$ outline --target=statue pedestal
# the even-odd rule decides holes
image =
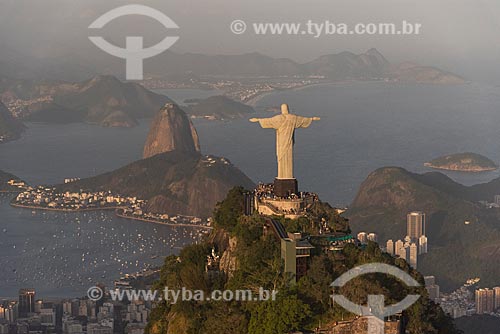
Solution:
[[[274,194],[279,197],[286,197],[292,194],[292,193],[297,194],[298,194],[298,183],[296,179],[295,178],[291,179],[280,179],[276,178],[274,181]]]

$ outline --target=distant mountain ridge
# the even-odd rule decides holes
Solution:
[[[322,56],[310,62],[303,64],[304,70],[307,73],[311,75],[323,75],[329,78],[339,79],[356,78],[367,78],[383,76],[388,69],[390,64],[382,54],[375,49],[371,49],[363,54],[355,54],[351,52],[343,52],[336,54]]]
[[[193,53],[177,53],[168,51],[156,57],[152,58],[145,63],[145,72],[148,77],[187,78],[200,76],[231,77],[278,77],[301,76],[322,76],[334,81],[350,79],[358,80],[371,79],[385,79],[404,82],[435,83],[444,84],[464,83],[464,79],[458,75],[430,66],[424,66],[407,62],[400,64],[390,62],[374,47],[365,52],[358,54],[346,51],[335,54],[327,54],[305,63],[300,63],[288,58],[275,58],[261,54],[257,52],[234,55],[209,55]],[[24,78],[29,78],[33,72],[33,79],[47,78],[56,79],[78,78],[84,80],[101,73],[111,73],[123,78],[124,69],[121,63],[112,64],[103,62],[106,58],[100,60],[90,57],[73,61],[73,67],[68,57],[57,57],[41,60],[34,60],[28,57],[18,56],[0,48],[0,74],[13,76],[17,73],[22,73]],[[23,67],[23,63],[38,64],[36,70],[26,71]],[[56,63],[65,64],[60,68],[53,68]],[[45,68],[38,63],[49,64]],[[5,56],[1,51],[8,52]]]
[[[465,83],[464,79],[458,75],[432,67],[409,63],[395,64],[391,63],[374,47],[364,53],[358,54],[346,51],[335,54],[324,55],[305,63],[299,63],[287,58],[273,58],[256,52],[239,55],[206,55],[189,53],[183,54],[178,54],[171,52],[167,52],[158,59],[153,59],[146,70],[156,75],[177,76],[193,75],[204,76],[247,77],[314,76],[322,76],[333,81],[351,79],[357,80],[370,79],[384,79],[406,82],[450,84]]]
[[[419,270],[425,274],[439,276],[440,284],[446,289],[456,288],[472,277],[480,277],[486,286],[494,286],[500,284],[500,257],[498,245],[500,244],[500,209],[488,209],[477,202],[483,200],[492,201],[495,194],[500,194],[500,178],[487,183],[468,187],[457,183],[441,173],[414,174],[398,167],[380,168],[370,174],[362,184],[355,199],[347,212],[352,230],[375,232],[379,234],[379,241],[382,246],[389,239],[398,240],[406,236],[406,213],[416,210],[423,211],[427,214],[427,236],[429,240],[429,254],[419,257]]]
[[[78,58],[79,54],[48,57],[41,58],[24,52],[21,52],[0,41],[0,77],[8,77],[26,80],[52,80],[75,81],[85,80],[97,74],[93,65],[87,62],[86,58]]]
[[[461,84],[465,83],[465,79],[459,75],[430,66],[424,66],[409,62],[405,62],[397,65],[392,65],[387,73],[388,73],[389,78],[402,82],[442,84]]]
[[[319,74],[319,71],[327,69],[329,72],[333,72],[331,67],[338,67],[342,61],[343,64],[350,64],[349,59],[353,65],[355,64],[361,64],[355,54],[348,52],[343,52],[338,54],[322,56],[315,60],[304,64],[299,63],[287,58],[275,58],[261,54],[257,52],[235,55],[207,55],[190,53],[180,54],[172,52],[166,52],[162,58],[161,63],[159,59],[153,60],[147,71],[169,75],[183,75],[190,73],[196,75],[246,77],[253,77],[257,76],[274,77],[300,75],[308,75]],[[162,66],[162,70],[158,72],[159,66]],[[367,56],[365,60],[372,59]],[[378,66],[378,59],[376,63]]]
[[[58,82],[36,82],[24,80],[10,80],[4,77],[0,82],[0,97],[2,101],[10,106],[11,112],[23,120],[46,122],[77,122],[81,121],[104,126],[112,126],[128,127],[136,125],[137,119],[153,116],[164,104],[171,101],[168,97],[154,93],[135,83],[124,83],[112,76],[98,76],[89,80],[78,83]]]

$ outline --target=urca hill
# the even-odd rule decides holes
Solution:
[[[222,157],[203,155],[199,152],[199,144],[195,128],[186,115],[179,107],[168,102],[158,113],[152,122],[151,127],[144,150],[144,159],[132,163],[117,170],[94,177],[59,186],[60,190],[77,191],[81,189],[96,191],[111,191],[116,194],[139,197],[148,201],[146,211],[154,213],[159,213],[191,215],[202,217],[209,217],[212,213],[215,204],[223,199],[229,190],[235,186],[253,187],[253,182],[228,160]]]

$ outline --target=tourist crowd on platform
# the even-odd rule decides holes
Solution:
[[[299,194],[291,194],[285,197],[280,197],[275,195],[274,190],[274,184],[269,184],[259,183],[255,190],[254,194],[255,194],[256,198],[260,199],[283,200],[296,200],[308,198],[312,197],[313,201],[319,201],[318,195],[314,193],[308,192],[299,192]]]

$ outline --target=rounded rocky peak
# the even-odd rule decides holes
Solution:
[[[148,158],[158,154],[173,151],[196,152],[200,151],[198,135],[196,130],[190,119],[180,107],[174,103],[169,102],[165,104],[153,120],[151,124],[150,131],[147,138],[144,149],[143,157]]]
[[[172,102],[168,102],[161,108],[160,113],[160,114],[179,113],[185,114],[183,110],[176,104]]]

